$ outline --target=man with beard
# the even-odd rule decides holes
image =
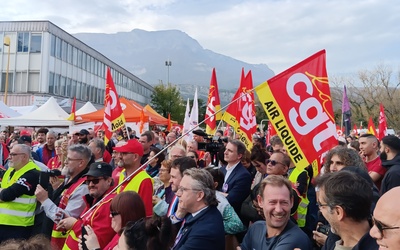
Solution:
[[[46,135],[46,143],[36,151],[36,152],[39,157],[39,161],[46,165],[51,158],[55,156],[55,142],[57,138],[57,133],[53,131],[49,131]]]
[[[34,195],[34,191],[39,179],[39,167],[30,160],[31,151],[29,146],[20,144],[11,147],[11,151],[9,155],[9,168],[5,173],[1,184],[0,193],[0,242],[13,238],[19,238],[28,239],[31,235],[33,229],[36,205],[36,198]]]
[[[89,141],[89,137],[90,135],[89,131],[85,129],[81,129],[79,132],[78,139],[78,143],[81,144],[88,145]]]
[[[46,136],[49,131],[47,128],[40,128],[36,133],[36,144],[33,145],[32,150],[32,151],[36,152],[39,148],[43,147],[46,142]]]
[[[331,226],[331,231],[322,249],[324,250],[345,249],[360,250],[377,250],[378,246],[373,238],[369,235],[370,227],[369,221],[372,202],[372,195],[370,183],[358,174],[348,171],[340,171],[333,173],[327,173],[317,179],[317,185],[319,188],[318,205],[321,213]],[[338,240],[337,236],[341,237]]]
[[[124,183],[117,189],[117,193],[125,191],[134,191],[138,193],[142,199],[144,203],[146,211],[146,216],[148,217],[152,216],[153,212],[152,196],[153,194],[153,180],[147,173],[144,169],[140,169],[141,164],[140,161],[143,154],[143,148],[142,144],[135,139],[132,139],[127,141],[125,145],[114,147],[114,149],[117,153],[118,165],[124,168],[121,172],[119,178],[119,184]],[[130,177],[131,173],[134,175]]]
[[[35,193],[39,202],[41,203],[46,215],[51,221],[46,221],[47,224],[43,228],[45,235],[49,235],[51,230],[48,230],[49,226],[53,228],[51,235],[52,239],[52,243],[56,245],[60,250],[63,246],[67,235],[64,229],[57,229],[57,223],[64,217],[71,217],[78,218],[86,206],[81,196],[88,194],[88,188],[85,183],[86,177],[82,175],[87,173],[91,158],[92,153],[87,146],[78,144],[70,147],[69,146],[64,168],[66,176],[65,181],[58,188],[54,190],[53,194],[49,196],[48,192],[42,187],[38,185]]]
[[[278,175],[268,175],[261,183],[259,189],[259,193],[257,197],[258,205],[263,209],[263,213],[265,217],[265,221],[257,221],[250,227],[242,242],[241,247],[242,250],[262,249],[293,249],[297,248],[302,249],[312,249],[311,244],[307,236],[295,223],[290,220],[290,215],[293,204],[293,199],[292,186],[289,180],[282,176]]]
[[[400,185],[400,139],[393,135],[389,135],[382,138],[381,145],[381,150],[380,157],[382,161],[382,166],[388,169],[382,181],[381,186],[381,195],[388,191],[392,188]]]
[[[111,241],[115,234],[115,232],[111,226],[110,207],[111,201],[116,194],[110,194],[94,209],[89,212],[83,217],[84,214],[112,190],[113,183],[112,174],[112,167],[108,164],[104,162],[96,162],[91,164],[88,173],[83,176],[87,177],[85,182],[87,185],[90,193],[82,197],[84,198],[86,205],[85,211],[83,211],[79,220],[73,217],[69,217],[62,220],[57,224],[57,229],[63,229],[69,231],[69,233],[64,246],[64,249],[79,249],[77,239],[80,238],[82,225],[90,225],[97,237],[100,249],[103,249]]]

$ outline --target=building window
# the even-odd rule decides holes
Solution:
[[[64,61],[67,61],[67,53],[68,45],[63,39],[61,48],[62,52],[62,57],[60,58]]]
[[[41,45],[42,35],[40,34],[32,34],[31,37],[30,52],[33,53],[40,53],[41,51]]]
[[[50,55],[54,57],[55,57],[56,45],[56,37],[53,35],[51,35],[51,46]]]
[[[18,52],[28,52],[29,44],[29,32],[19,32],[18,35]]]
[[[60,38],[56,37],[56,49],[55,53],[56,57],[57,58],[61,59],[61,55],[62,51],[61,49],[62,45],[61,40]]]
[[[65,91],[66,87],[66,78],[63,76],[61,76],[60,87],[60,95],[62,96],[66,95]]]
[[[49,87],[48,92],[50,93],[54,93],[54,73],[52,72],[50,72],[49,77]]]
[[[76,95],[77,99],[82,99],[81,96],[81,82],[76,82],[74,79],[73,81],[73,86],[76,85]]]

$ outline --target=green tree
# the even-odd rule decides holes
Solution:
[[[177,121],[181,124],[183,123],[183,119],[185,110],[185,106],[182,105],[183,102],[178,89],[176,86],[168,86],[163,84],[159,84],[154,87],[154,91],[151,97],[151,106],[159,113],[164,117],[168,117],[168,113],[172,114],[171,115],[171,119]]]

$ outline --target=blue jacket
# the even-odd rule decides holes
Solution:
[[[182,226],[181,230],[178,234],[175,245],[172,249],[175,250],[185,250],[189,249],[198,250],[207,250],[211,249],[216,250],[225,250],[225,233],[224,229],[222,216],[216,207],[212,206],[205,209],[198,214],[194,217],[190,214],[185,217],[185,222]]]
[[[240,209],[242,204],[247,197],[250,193],[251,189],[252,178],[250,174],[247,169],[243,166],[240,161],[224,184],[225,185],[226,183],[228,188],[226,192],[228,193],[227,199],[238,215],[240,214]],[[226,175],[226,167],[222,167],[221,170]]]

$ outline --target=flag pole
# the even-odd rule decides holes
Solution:
[[[224,110],[232,103],[243,97],[243,96],[247,94],[247,92],[242,92],[239,96],[239,97],[233,100],[229,103],[213,114],[199,123],[198,122],[198,126],[191,128],[187,131],[185,132],[166,147],[149,159],[137,169],[123,180],[122,182],[117,185],[108,193],[103,196],[103,198],[96,203],[91,207],[82,215],[78,218],[83,218],[87,215],[105,200],[109,195],[113,193],[127,181],[137,174],[140,170],[145,169],[145,168],[152,160],[156,158],[162,153],[181,139],[183,138],[194,130],[199,126],[204,123],[208,120],[212,118],[220,112]],[[248,90],[248,92],[252,92],[256,89],[254,88],[250,90]]]

